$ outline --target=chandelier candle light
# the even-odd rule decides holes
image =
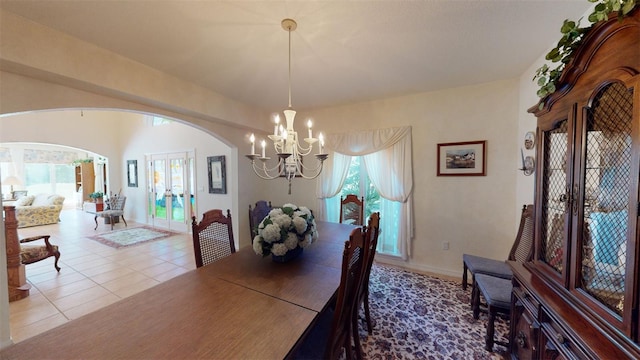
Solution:
[[[294,122],[296,113],[291,104],[291,32],[297,28],[297,23],[291,19],[284,19],[281,23],[283,29],[287,31],[289,35],[289,79],[288,83],[289,97],[289,104],[287,109],[283,111],[286,123],[286,129],[280,123],[280,116],[276,115],[273,135],[268,136],[273,143],[274,149],[279,159],[277,164],[270,169],[265,162],[271,158],[266,156],[266,141],[261,139],[261,157],[255,151],[255,137],[252,133],[250,137],[251,147],[251,154],[245,156],[251,160],[252,167],[257,176],[263,179],[269,180],[278,178],[282,176],[287,178],[289,183],[289,194],[291,194],[291,180],[295,177],[301,177],[305,179],[314,179],[322,172],[323,163],[329,155],[323,152],[324,143],[323,134],[319,134],[317,139],[313,137],[311,118],[307,121],[308,137],[304,139],[306,146],[300,144],[297,133],[294,129]],[[315,168],[303,165],[303,157],[312,153],[313,145],[318,142],[318,152],[315,156],[319,162]],[[256,159],[262,161],[262,166],[256,164]]]

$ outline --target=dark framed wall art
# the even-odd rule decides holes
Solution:
[[[216,194],[227,194],[226,185],[226,169],[225,156],[223,155],[221,156],[213,156],[207,157],[208,167],[209,193]]]
[[[128,187],[138,187],[138,175],[137,160],[127,160],[127,177]]]

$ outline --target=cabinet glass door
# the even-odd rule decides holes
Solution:
[[[625,277],[630,200],[632,157],[632,94],[622,83],[613,83],[603,88],[595,97],[586,115],[586,142],[584,174],[584,193],[583,212],[587,229],[583,237],[580,281],[584,290],[610,310],[621,316],[624,309]]]
[[[562,273],[564,264],[563,244],[566,237],[566,221],[565,210],[569,206],[568,173],[572,170],[567,167],[568,153],[568,120],[562,120],[554,129],[543,132],[543,161],[541,215],[541,237],[539,255],[539,259],[546,263],[558,273]]]

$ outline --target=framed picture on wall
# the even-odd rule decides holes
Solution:
[[[223,155],[221,156],[213,156],[207,157],[208,167],[209,193],[216,194],[226,194],[226,171],[225,156]]]
[[[486,176],[486,140],[482,141],[475,141],[451,143],[441,143],[437,145],[437,176]]]
[[[127,160],[127,177],[128,187],[138,187],[138,177],[137,160]]]

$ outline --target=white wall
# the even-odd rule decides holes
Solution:
[[[403,266],[454,276],[460,276],[462,253],[471,253],[498,259],[506,257],[515,238],[521,205],[516,205],[516,182],[520,157],[518,133],[518,80],[514,79],[491,83],[331,108],[297,113],[300,118],[312,117],[317,131],[333,133],[408,125],[412,127],[413,147],[415,236],[410,261]],[[487,177],[436,177],[437,143],[468,141],[487,140]],[[279,204],[294,199],[301,204],[315,204],[315,183],[296,180],[293,186],[293,196],[286,195],[286,180],[268,183],[270,199]],[[450,250],[442,250],[442,242],[449,242]]]

